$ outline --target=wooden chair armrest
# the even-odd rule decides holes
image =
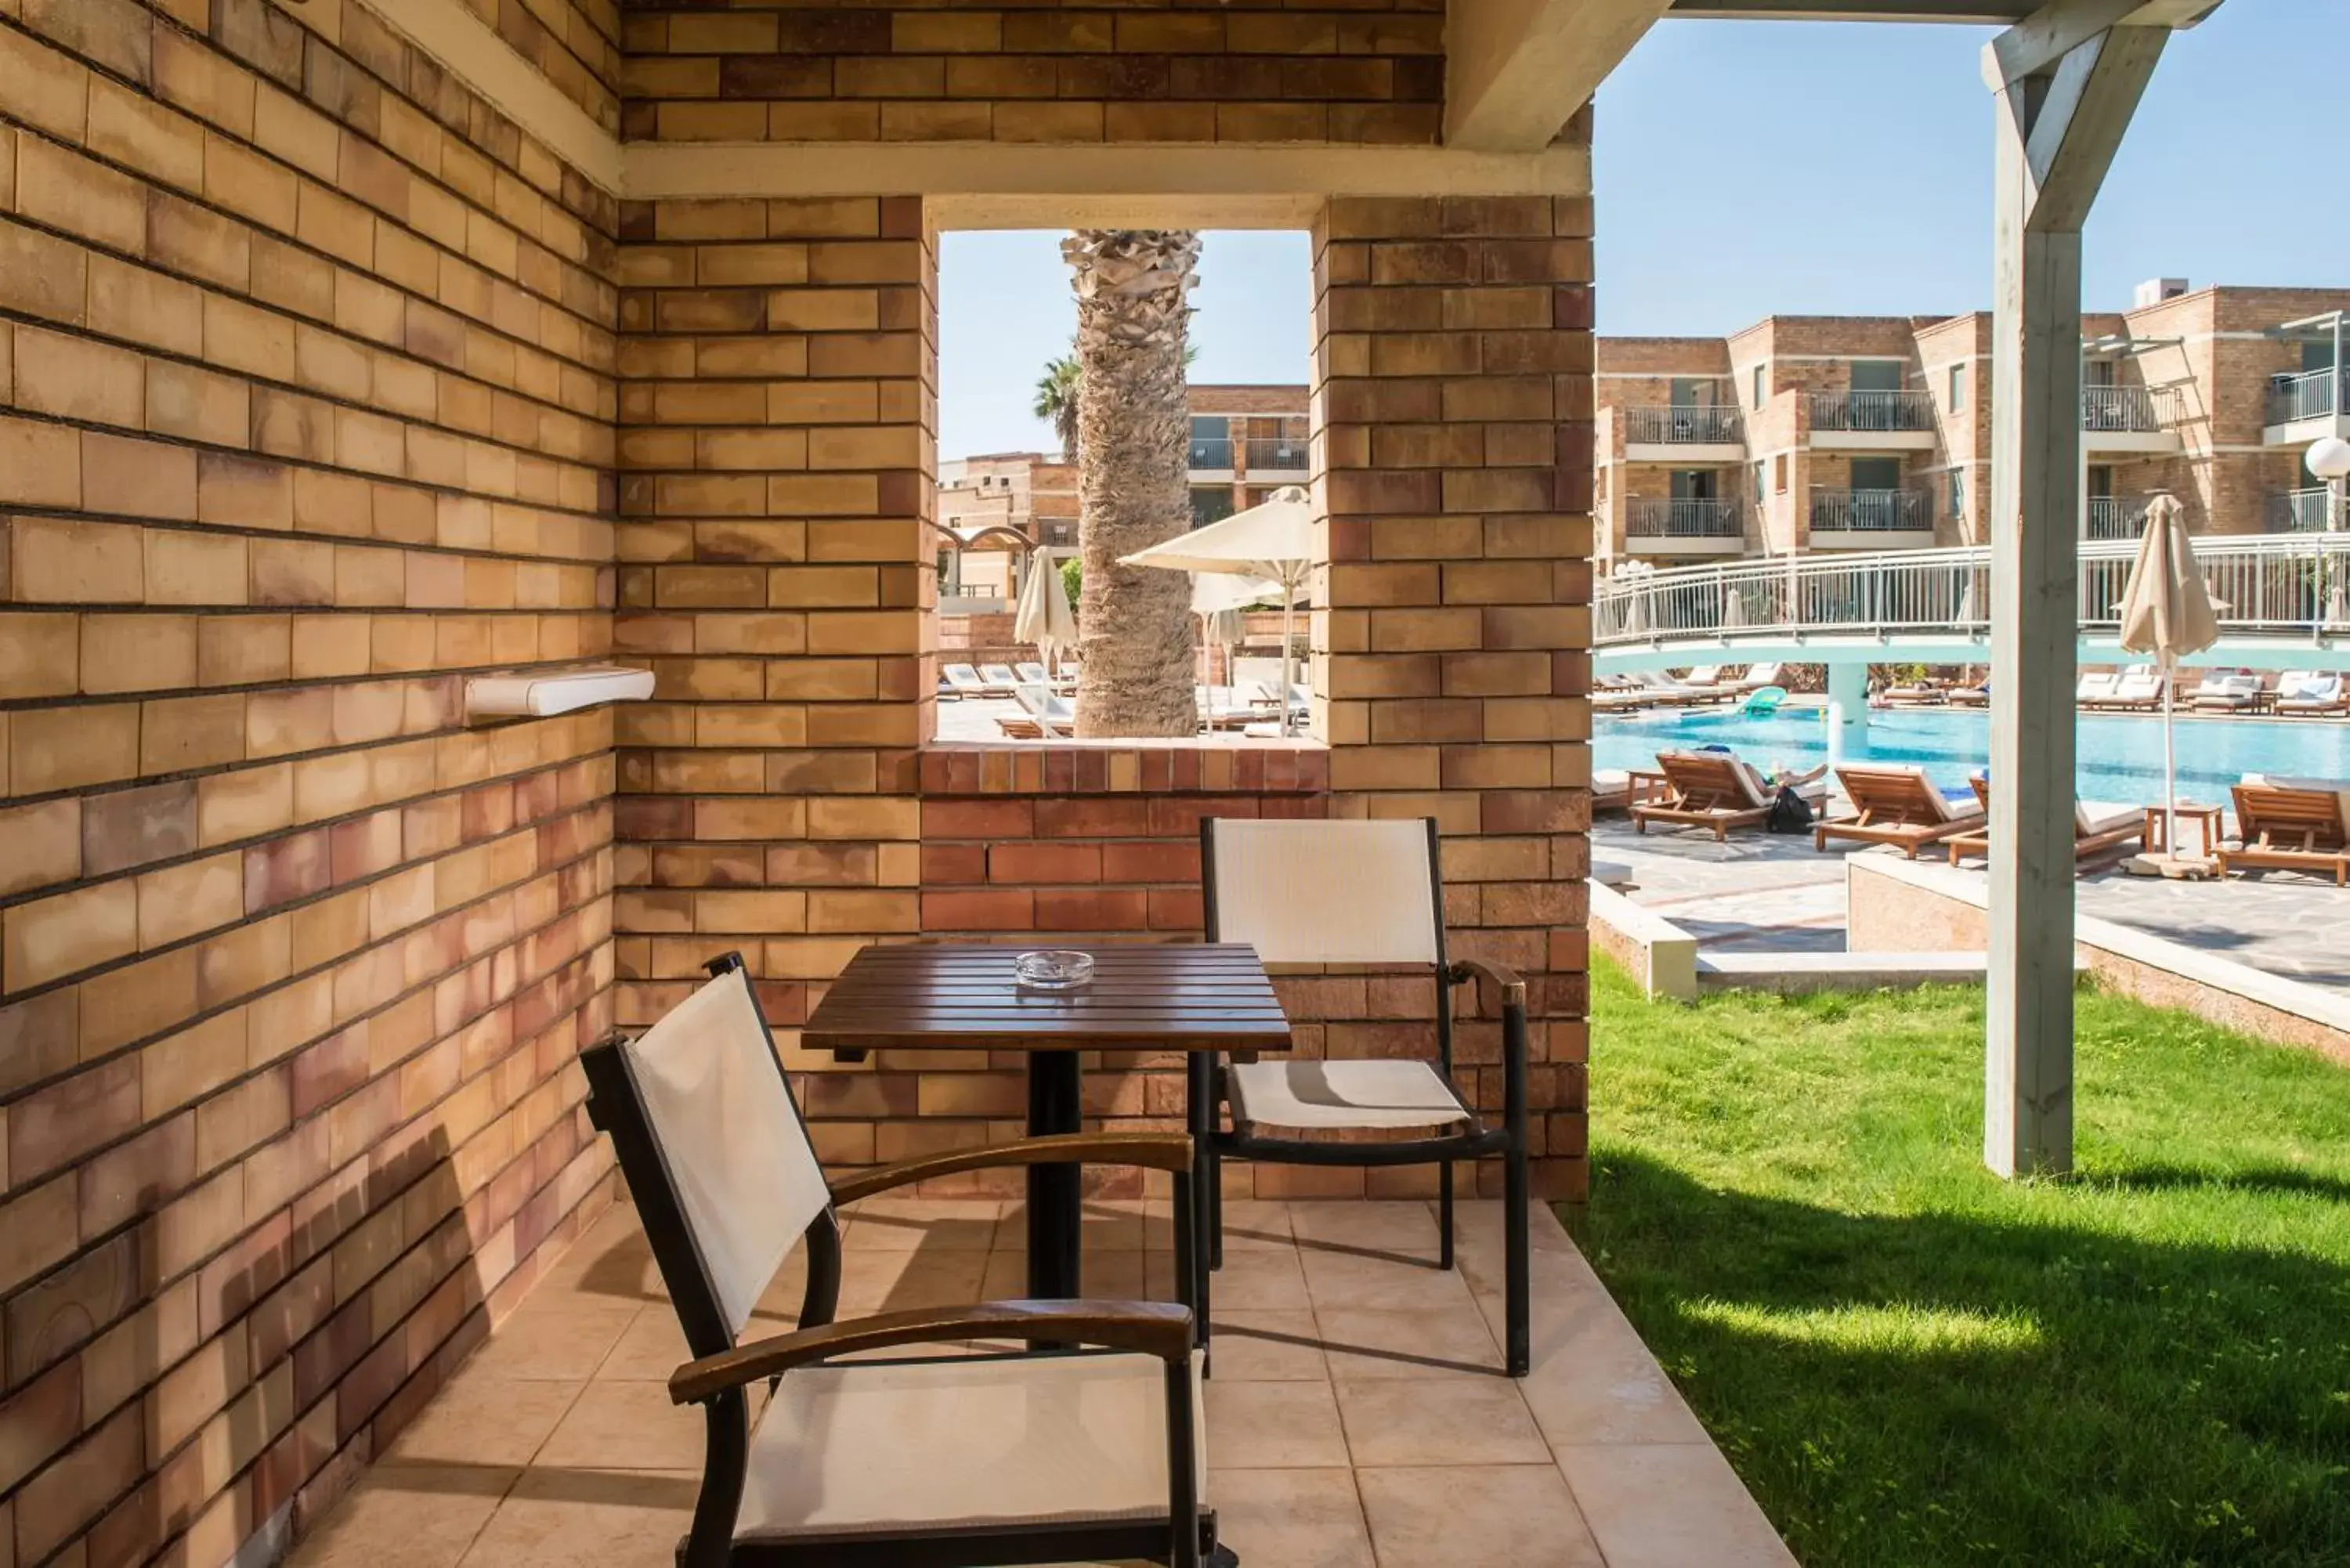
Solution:
[[[1524,1008],[1526,1001],[1525,981],[1507,966],[1474,959],[1456,959],[1448,965],[1447,979],[1455,985],[1482,978],[1495,987],[1500,993],[1504,1007]]]
[[[1062,1163],[1127,1165],[1178,1173],[1190,1173],[1193,1163],[1192,1144],[1188,1133],[1098,1132],[1035,1137],[944,1154],[860,1172],[831,1185],[835,1204],[844,1204],[917,1181],[974,1169]]]
[[[1057,1301],[1017,1300],[893,1312],[772,1336],[686,1364],[673,1373],[668,1383],[673,1404],[700,1402],[798,1367],[848,1354],[906,1345],[992,1338],[1073,1342],[1144,1354],[1172,1363],[1189,1355],[1192,1343],[1192,1313],[1185,1306],[1169,1303],[1072,1300]]]

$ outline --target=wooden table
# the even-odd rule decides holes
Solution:
[[[2206,859],[2214,857],[2219,850],[2224,833],[2222,806],[2181,801],[2176,804],[2176,815],[2181,823],[2196,823],[2201,842],[2198,854]],[[2144,808],[2144,847],[2148,855],[2178,854],[2176,847],[2168,843],[2165,806],[2150,805]]]
[[[1081,1050],[1179,1051],[1190,1053],[1191,1131],[1202,1138],[1215,1108],[1211,1079],[1215,1052],[1285,1052],[1292,1044],[1291,1029],[1253,948],[1243,944],[1079,945],[1097,961],[1089,984],[1068,993],[1021,990],[1012,966],[1023,949],[1005,945],[868,945],[853,957],[802,1027],[802,1045],[853,1060],[874,1049],[1015,1051],[1027,1052],[1027,1131],[1035,1137],[1081,1131]],[[1080,1296],[1081,1172],[1076,1165],[1029,1167],[1027,1216],[1029,1295],[1045,1300]]]

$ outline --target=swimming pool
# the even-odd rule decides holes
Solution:
[[[2180,798],[2224,804],[2229,786],[2254,772],[2290,777],[2350,781],[2350,724],[2292,720],[2216,719],[2179,716],[2175,731]],[[1758,766],[1809,767],[1826,759],[1825,720],[1818,709],[1789,709],[1772,718],[1748,717],[1732,709],[1664,711],[1600,717],[1595,723],[1594,766],[1613,769],[1652,768],[1658,750],[1724,743]],[[1851,759],[1919,764],[1944,788],[1962,787],[1970,772],[1988,762],[1989,715],[1980,710],[1900,709],[1871,712],[1866,750]],[[2157,805],[2162,798],[2162,740],[2159,716],[2084,714],[2080,716],[2076,793],[2086,801]]]

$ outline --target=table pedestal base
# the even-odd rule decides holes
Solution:
[[[1075,1299],[1082,1296],[1080,1259],[1082,1167],[1074,1163],[1032,1165],[1027,1170],[1026,1237],[1028,1254],[1028,1294],[1034,1299]],[[1082,1130],[1080,1057],[1076,1051],[1038,1051],[1029,1063],[1027,1130],[1032,1137],[1076,1134]]]

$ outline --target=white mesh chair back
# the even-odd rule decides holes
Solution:
[[[777,1063],[746,974],[739,970],[712,978],[642,1035],[622,1046],[650,1132],[676,1190],[681,1214],[713,1287],[730,1334],[739,1334],[782,1262],[830,1200],[827,1185]]]
[[[1267,820],[1219,818],[1207,826],[1208,874],[1213,878],[1213,940],[1251,943],[1267,963],[1436,963],[1440,961],[1440,916],[1430,826],[1427,820]]]

